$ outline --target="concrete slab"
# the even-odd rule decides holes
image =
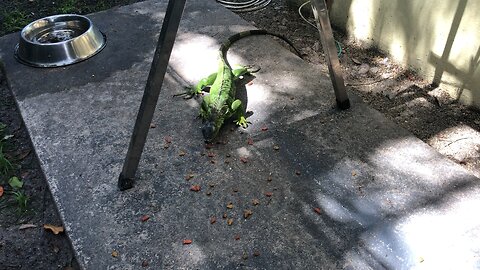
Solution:
[[[138,269],[147,263],[151,269],[382,269],[473,269],[480,268],[480,192],[479,180],[364,104],[352,94],[352,109],[342,112],[335,109],[333,93],[327,74],[301,60],[268,37],[254,37],[240,41],[230,52],[231,63],[254,63],[263,67],[251,84],[244,87],[243,93],[253,114],[249,119],[252,123],[247,130],[226,128],[213,149],[205,149],[200,130],[201,123],[197,118],[199,100],[185,101],[171,96],[215,69],[218,43],[234,33],[251,27],[248,23],[211,1],[193,0],[188,2],[154,121],[156,128],[151,129],[139,170],[137,185],[129,191],[119,192],[116,186],[166,6],[166,1],[149,1],[94,14],[90,17],[107,36],[108,44],[104,51],[89,60],[66,68],[39,69],[23,66],[15,62],[12,53],[17,37],[15,33],[0,39],[0,55],[37,153],[80,264],[86,269]],[[201,192],[190,191],[191,185],[201,185]],[[251,210],[251,216],[244,218],[244,210]],[[185,239],[193,240],[189,246],[182,243]],[[141,221],[145,214],[150,219]]]

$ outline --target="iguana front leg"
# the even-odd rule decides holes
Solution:
[[[231,109],[233,113],[236,117],[235,121],[234,119],[235,124],[244,128],[247,128],[249,123],[245,117],[243,108],[241,100],[237,99],[231,104]]]
[[[200,94],[205,91],[206,92],[208,92],[208,90],[214,82],[217,76],[217,73],[213,73],[211,74],[205,78],[201,79],[195,86],[191,87],[186,87],[186,91],[178,94],[175,94],[174,97],[179,96],[184,96],[185,99],[188,99]]]
[[[214,83],[217,76],[217,72],[211,74],[205,78],[201,79],[195,86],[190,87],[186,87],[186,91],[181,93],[175,94],[174,97],[179,96],[184,96],[185,99],[188,99],[200,94],[203,92],[208,92],[213,83]],[[241,76],[258,71],[259,70],[250,66],[240,66],[240,65],[231,71],[236,79]]]

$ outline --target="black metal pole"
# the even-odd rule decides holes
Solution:
[[[324,0],[310,0],[312,8],[320,35],[323,49],[326,57],[330,75],[335,93],[337,106],[342,109],[348,109],[350,106],[350,102],[346,90],[337,53],[337,50],[328,14],[327,6]]]
[[[167,68],[169,60],[180,22],[186,0],[169,0],[165,16],[158,41],[141,104],[138,113],[128,150],[118,182],[118,186],[120,190],[125,190],[133,187],[135,176],[144,147],[147,136],[156,106]]]

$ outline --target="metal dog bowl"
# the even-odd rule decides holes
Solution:
[[[23,28],[20,35],[20,40],[15,49],[15,56],[21,63],[32,66],[39,67],[57,67],[72,64],[89,58],[101,51],[106,46],[106,38],[92,23],[87,17],[79,15],[69,14],[46,17],[35,21]]]

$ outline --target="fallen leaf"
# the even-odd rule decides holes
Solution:
[[[30,224],[23,224],[19,226],[19,230],[23,230],[31,228],[36,228],[37,226],[38,225]]]
[[[12,177],[8,180],[9,185],[13,188],[18,188],[18,189],[23,187],[23,183],[18,177],[14,176]]]
[[[226,207],[229,209],[232,209],[234,207],[232,203],[230,202],[229,202]]]
[[[208,184],[210,188],[214,188],[215,186],[215,184],[214,183],[210,183]]]
[[[236,240],[240,240],[240,236],[239,235],[235,235],[234,239]]]
[[[207,196],[211,196],[212,194],[209,190],[206,194]]]
[[[216,217],[212,216],[210,219],[210,224],[212,224],[216,223]]]
[[[186,152],[182,150],[179,152],[179,156],[185,156],[186,154]]]
[[[256,257],[260,256],[260,252],[258,251],[254,251],[253,255]]]
[[[226,156],[228,158],[232,157],[231,156],[231,154],[227,153]]]
[[[156,128],[156,124],[152,123],[151,122],[150,127],[151,129]]]
[[[207,155],[209,157],[215,157],[215,153],[211,152],[208,152]]]
[[[352,171],[352,176],[356,176],[358,174],[354,171]]]
[[[268,129],[268,127],[266,126],[264,126],[260,129],[263,131],[267,131]]]
[[[192,185],[190,189],[192,191],[193,191],[197,192],[201,190],[201,187],[198,185]]]
[[[261,202],[257,199],[253,199],[252,202],[253,205],[255,206],[259,204]]]
[[[146,260],[142,262],[142,267],[148,267],[149,265],[148,260],[147,262]]]
[[[273,178],[272,176],[268,176],[267,181],[270,182],[274,179]]]
[[[215,164],[217,162],[213,159],[209,161],[211,162],[209,163]]]
[[[244,260],[247,260],[248,259],[248,255],[245,251],[242,256],[243,261]]]
[[[118,257],[119,255],[118,251],[114,250],[111,252],[111,256],[114,257]]]
[[[226,159],[224,162],[225,164],[229,164],[230,162],[230,160]]]
[[[355,64],[360,65],[362,64],[361,61],[360,61],[357,59],[352,57],[351,59]]]
[[[245,157],[241,157],[240,160],[242,163],[247,163],[248,161],[249,160]]]
[[[265,192],[264,195],[268,197],[270,197],[274,194],[271,192]]]
[[[297,175],[301,175],[301,172],[298,170],[296,170],[295,173]]]
[[[248,209],[246,210],[244,210],[244,218],[247,219],[254,213],[250,210]]]
[[[227,217],[227,213],[224,213],[222,217],[224,219],[228,218]]]
[[[3,186],[0,186],[0,197],[2,197],[4,193],[4,190]]]
[[[233,188],[233,192],[236,193],[238,192],[238,188]]]
[[[31,152],[30,148],[29,150],[27,150],[17,156],[16,157],[17,160],[22,160],[26,158]]]
[[[233,223],[233,219],[231,218],[229,219],[227,219],[227,225],[231,226]]]
[[[275,150],[279,150],[281,148],[277,145],[276,145],[272,148]]]
[[[45,230],[51,230],[53,234],[58,235],[60,233],[64,232],[64,228],[61,226],[55,226],[50,224],[46,224],[43,226]]]
[[[144,215],[139,219],[143,222],[147,222],[145,221],[149,220],[150,216],[148,215]]]
[[[191,173],[185,176],[185,180],[188,181],[192,179],[193,177],[194,179],[194,174]]]
[[[254,143],[253,139],[252,138],[248,138],[247,140],[247,144],[249,145],[253,145]]]
[[[246,84],[248,86],[249,86],[253,85],[253,81],[251,81]]]
[[[184,240],[183,241],[183,245],[188,245],[192,243],[193,241],[190,239],[186,239]]]
[[[321,214],[322,212],[322,210],[320,208],[316,207],[315,206],[314,210],[317,214]]]

